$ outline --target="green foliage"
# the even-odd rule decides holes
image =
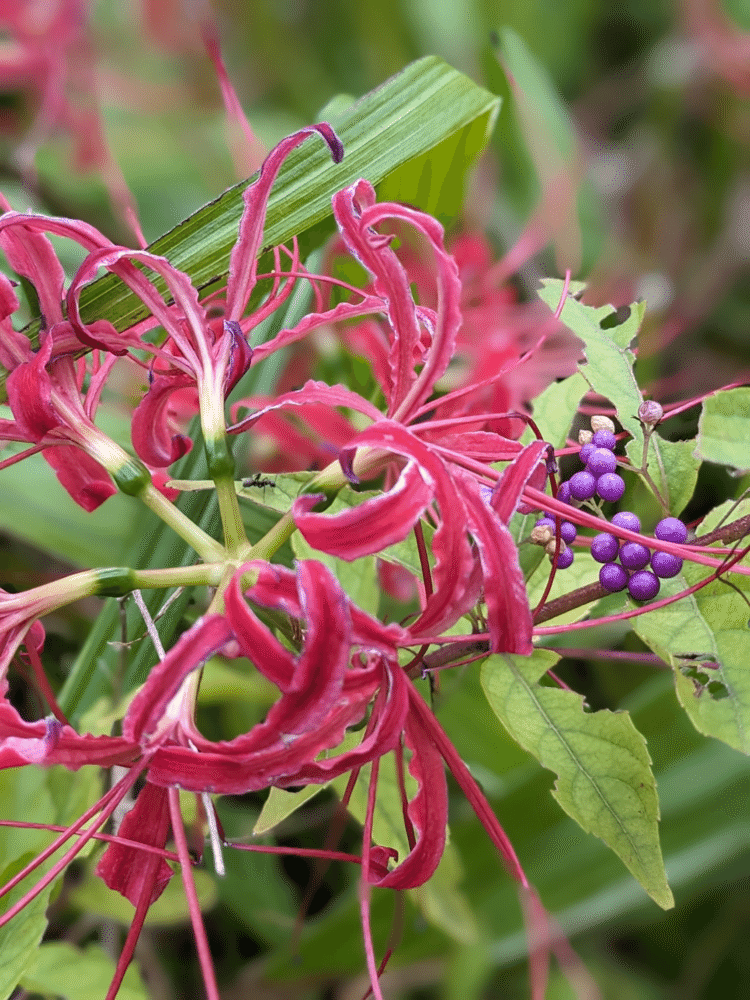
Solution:
[[[636,619],[635,629],[640,637],[673,667],[678,698],[698,731],[721,740],[746,754],[750,753],[750,679],[747,668],[750,646],[747,598],[750,592],[747,575],[732,580],[740,592],[721,580],[716,580],[687,597]],[[686,561],[681,575],[668,583],[664,594],[676,593],[695,584],[707,575],[705,567]],[[728,502],[712,511],[701,524],[702,533],[707,533],[730,515],[740,517],[750,512],[750,503],[743,501],[738,508]]]
[[[704,402],[699,427],[697,455],[704,460],[743,470],[750,468],[750,388],[743,387],[718,392],[709,396]]]
[[[100,946],[91,944],[82,949],[65,942],[47,942],[40,947],[21,979],[21,984],[27,991],[49,997],[61,997],[67,1000],[100,1000],[106,993],[115,971],[115,963]],[[126,972],[118,994],[119,1000],[146,1000],[148,995],[135,966],[131,965]]]
[[[617,854],[658,904],[669,908],[674,902],[666,878],[658,837],[658,802],[645,741],[626,713],[586,712],[584,699],[573,692],[539,685],[539,678],[558,661],[557,655],[540,651],[528,658],[505,656],[490,657],[482,666],[482,682],[491,706],[513,738],[559,776],[553,794],[563,808],[586,831],[602,838]]]

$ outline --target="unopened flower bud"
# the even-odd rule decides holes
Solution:
[[[600,430],[607,430],[613,433],[615,432],[615,424],[610,418],[605,415],[595,415],[591,417],[591,428],[594,433]]]
[[[578,434],[578,441],[581,446],[591,442],[593,435],[593,431],[589,430],[581,429]]]
[[[554,541],[555,535],[551,528],[547,525],[537,525],[532,529],[530,537],[532,543],[539,545],[547,545],[552,540]]]
[[[638,418],[643,424],[648,426],[653,427],[660,422],[663,417],[663,408],[659,403],[653,400],[646,400],[638,407]]]

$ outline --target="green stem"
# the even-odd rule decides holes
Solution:
[[[215,563],[202,563],[194,566],[174,567],[133,571],[133,577],[134,589],[150,589],[192,586],[204,586],[217,587],[221,581],[226,568],[226,563],[222,562]]]
[[[174,530],[176,534],[192,547],[205,562],[222,562],[226,560],[227,552],[225,548],[183,514],[178,508],[163,496],[153,484],[149,483],[138,495],[145,505]]]
[[[247,548],[248,542],[242,518],[235,486],[233,478],[220,477],[216,479],[215,483],[226,548],[231,557],[236,557]]]

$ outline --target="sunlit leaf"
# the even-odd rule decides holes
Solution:
[[[601,838],[617,854],[650,895],[664,909],[673,905],[672,894],[667,884],[658,836],[658,800],[645,741],[626,713],[585,712],[583,698],[571,691],[538,685],[539,677],[557,661],[557,655],[539,650],[532,657],[492,656],[482,666],[482,682],[490,704],[509,733],[529,752],[559,777],[552,793],[563,808],[585,830]]]

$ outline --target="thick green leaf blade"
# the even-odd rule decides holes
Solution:
[[[333,164],[323,143],[312,139],[295,149],[285,162],[274,185],[268,205],[264,235],[265,246],[272,247],[304,234],[330,216],[332,194],[362,177],[377,185],[386,181],[382,194],[446,215],[458,208],[457,192],[470,165],[485,144],[497,115],[500,100],[436,57],[429,56],[415,62],[352,105],[332,121],[345,147],[343,163]],[[208,290],[223,283],[243,206],[242,194],[248,183],[243,180],[149,246],[152,252],[162,255],[190,276],[195,286]],[[147,314],[142,302],[115,277],[108,275],[89,286],[81,296],[83,319],[107,318],[119,329],[127,328]],[[0,380],[0,402],[4,397],[4,375]]]
[[[750,469],[750,388],[742,387],[715,393],[705,399],[699,424],[697,455],[705,460],[743,470]]]
[[[678,699],[699,732],[719,739],[746,754],[750,754],[750,630],[748,626],[748,606],[743,596],[724,582],[715,581],[687,597],[635,619],[635,632],[656,652],[673,666]],[[687,589],[709,574],[706,567],[686,562],[680,575],[672,580],[663,581],[664,596]],[[701,533],[710,532],[726,516],[739,517],[750,513],[750,502],[744,500],[737,508],[730,501],[716,508],[701,524]],[[747,576],[735,575],[732,581],[746,596],[750,596],[750,583]]]
[[[666,878],[658,836],[658,801],[646,743],[627,713],[585,712],[582,697],[570,691],[541,686],[536,682],[558,659],[556,655],[539,649],[530,657],[492,656],[482,666],[482,684],[491,706],[512,737],[558,777],[553,794],[561,806],[586,831],[597,835],[617,854],[650,895],[664,909],[674,904]]]

